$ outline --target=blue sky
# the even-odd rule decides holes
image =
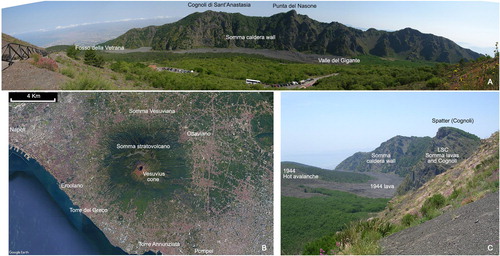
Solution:
[[[499,129],[499,92],[302,92],[298,93],[288,92],[281,92],[282,161],[294,161],[327,168],[332,168],[345,158],[359,151],[367,152],[373,150],[383,142],[397,135],[410,136],[427,136],[434,137],[439,127],[444,126],[452,126],[474,134],[482,138],[486,138]],[[432,123],[432,118],[474,118],[474,124],[448,125]]]
[[[299,13],[308,15],[312,18],[324,22],[337,21],[355,27],[365,29],[372,27],[378,29],[391,31],[411,27],[426,33],[430,33],[446,37],[458,43],[462,46],[483,53],[493,54],[494,43],[499,40],[499,4],[494,2],[393,2],[306,2],[317,4],[319,8],[313,9],[296,9]],[[182,2],[108,2],[90,1],[88,2],[41,2],[2,9],[2,28],[4,33],[15,34],[73,26],[78,26],[83,24],[135,19],[140,19],[160,17],[183,17],[195,11],[204,11],[208,9],[230,12],[239,12],[247,15],[258,16],[267,16],[277,13],[291,10],[273,8],[272,4],[278,2],[269,2],[265,1],[251,2],[252,8],[187,8],[188,1]],[[15,5],[13,1],[6,2],[2,1],[2,5]],[[284,3],[294,3],[290,1],[277,1]]]

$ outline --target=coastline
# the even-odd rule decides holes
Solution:
[[[128,254],[120,248],[112,245],[104,234],[87,216],[82,213],[76,212],[70,212],[70,207],[75,208],[79,208],[78,206],[74,205],[66,193],[60,189],[58,181],[42,166],[33,158],[18,148],[11,146],[9,148],[9,178],[19,172],[26,174],[38,180],[49,194],[52,199],[59,207],[72,225],[80,232],[94,245],[99,249],[100,254],[113,255],[123,255]]]

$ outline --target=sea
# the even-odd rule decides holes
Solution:
[[[22,151],[11,148],[9,152],[9,254],[14,255],[39,254],[60,255],[83,255],[126,254],[123,250],[110,244],[104,234],[92,221],[82,214],[69,213],[69,206],[76,208],[65,193],[59,187],[56,180],[34,159],[28,159]]]

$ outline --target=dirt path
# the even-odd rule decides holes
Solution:
[[[292,85],[288,87],[285,88],[289,89],[306,88],[314,85],[318,80],[329,77],[333,76],[337,76],[339,73],[334,73],[330,74],[322,76],[311,78],[313,79],[302,84],[294,85]]]
[[[392,235],[381,240],[382,254],[402,254],[406,255],[410,254],[425,255],[434,254],[457,255],[499,255],[499,192],[489,195],[482,199],[464,206],[455,210],[449,211],[438,217],[422,224],[418,226],[412,227]]]
[[[17,61],[13,65],[2,71],[2,90],[58,90],[69,78],[59,73],[45,69],[36,67],[26,61]]]

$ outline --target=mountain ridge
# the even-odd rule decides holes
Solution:
[[[373,172],[394,173],[406,178],[398,188],[398,194],[402,194],[420,187],[427,181],[470,156],[479,146],[481,142],[480,138],[457,128],[449,127],[440,127],[433,138],[429,137],[415,137],[395,136],[384,142],[378,147],[370,152],[358,152],[342,161],[334,170],[344,170],[360,172]]]
[[[415,61],[419,60],[454,63],[462,59],[469,60],[477,59],[483,55],[468,49],[463,48],[449,39],[431,34],[426,34],[411,28],[406,28],[392,32],[371,28],[366,31],[350,27],[338,22],[323,23],[310,18],[306,15],[299,14],[294,10],[284,13],[280,13],[267,17],[246,16],[242,14],[210,11],[192,13],[176,22],[162,25],[131,29],[124,34],[112,40],[106,42],[101,45],[122,45],[128,48],[151,47],[155,50],[183,50],[197,48],[225,48],[238,47],[264,49],[284,50],[341,56],[373,55],[378,57],[402,59]],[[226,40],[227,36],[275,36],[275,40]]]

